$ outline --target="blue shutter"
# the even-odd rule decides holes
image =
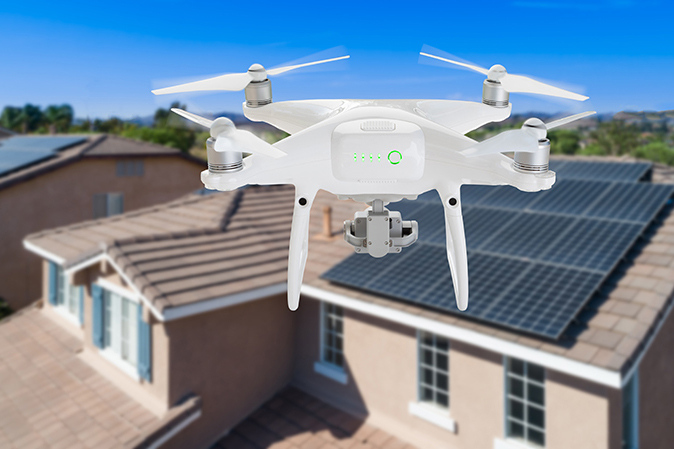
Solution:
[[[48,300],[51,305],[57,305],[57,294],[58,282],[57,265],[53,262],[49,261],[49,281],[48,296]]]
[[[104,345],[103,338],[103,289],[96,284],[91,284],[92,306],[93,313],[92,318],[92,336],[94,345],[102,349]]]
[[[143,320],[143,309],[142,304],[138,303],[138,364],[137,364],[139,376],[149,382],[151,381],[151,335],[150,333],[151,329],[150,325]]]
[[[80,325],[84,325],[84,287],[80,285],[79,292],[79,321]]]

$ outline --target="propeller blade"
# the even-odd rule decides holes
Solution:
[[[295,65],[282,67],[274,69],[271,69],[266,71],[268,75],[277,75],[293,70],[304,67],[320,64],[347,59],[351,57],[349,55],[333,58],[312,62]]]
[[[215,90],[228,91],[239,91],[244,89],[253,78],[247,71],[243,73],[235,73],[227,74],[216,77],[183,84],[175,86],[153,90],[152,93],[156,95],[160,95],[176,93],[199,91],[211,91]]]
[[[244,130],[232,129],[218,135],[215,144],[215,150],[220,152],[229,151],[244,152],[254,154],[259,154],[275,158],[280,158],[288,154],[261,139],[249,132]]]
[[[506,152],[528,152],[532,153],[538,151],[538,139],[524,130],[520,129],[505,131],[472,147],[471,147],[460,152],[467,157],[473,157]]]
[[[457,61],[452,60],[423,52],[420,52],[420,55],[432,58],[446,62],[464,67],[486,75],[488,74],[488,70],[478,66]]]
[[[580,101],[586,101],[589,97],[575,93],[543,83],[522,75],[507,74],[499,80],[503,86],[505,90],[511,93],[516,92],[539,94],[564,98]]]
[[[213,120],[210,120],[192,113],[188,112],[178,108],[171,108],[171,111],[193,122],[210,129],[211,125],[213,124]]]
[[[548,130],[564,125],[591,115],[596,114],[596,111],[587,111],[582,113],[581,113],[570,116],[556,120],[546,124],[545,125]]]

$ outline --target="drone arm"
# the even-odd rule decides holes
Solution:
[[[458,310],[462,311],[467,309],[469,291],[467,253],[464,228],[460,202],[460,190],[457,188],[455,193],[450,190],[440,190],[439,193],[442,199],[445,211],[446,237],[446,244],[447,256],[450,268]]]
[[[300,291],[308,253],[308,245],[310,214],[311,207],[317,191],[314,189],[308,189],[296,186],[294,209],[291,231],[289,252],[288,273],[288,308],[293,311],[299,307]]]

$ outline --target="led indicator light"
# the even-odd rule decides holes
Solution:
[[[378,154],[378,160],[381,161],[381,154]]]
[[[396,150],[393,150],[389,152],[388,157],[389,162],[393,165],[396,165],[400,163],[402,159],[402,155],[400,151]]]
[[[365,153],[362,153],[362,161],[365,161]]]
[[[357,161],[357,153],[354,153],[354,161]]]
[[[373,155],[371,152],[369,158],[370,156],[370,162],[374,161],[373,160]]]

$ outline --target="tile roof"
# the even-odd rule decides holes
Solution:
[[[179,407],[166,413],[166,417],[159,418],[105,378],[79,357],[83,342],[46,316],[37,307],[29,307],[0,322],[0,447],[31,448],[73,448],[95,447],[99,449],[124,446],[131,447],[142,446],[146,441],[155,439],[159,429],[168,426],[183,410]]]
[[[308,448],[335,449],[340,448],[377,449],[415,449],[413,446],[342,411],[329,405],[306,393],[292,387],[285,390],[263,405],[212,447],[215,449],[293,449]]]
[[[112,135],[95,135],[86,135],[87,140],[82,143],[58,152],[55,157],[28,166],[0,177],[0,189],[6,188],[19,182],[25,181],[59,168],[81,159],[91,157],[128,157],[141,156],[145,157],[160,156],[172,156],[182,158],[206,167],[206,162],[182,152],[180,150],[146,142],[137,141]],[[17,139],[22,136],[12,136]]]
[[[66,264],[71,264],[100,252],[99,242],[108,242],[107,250],[138,287],[159,309],[201,301],[249,289],[276,284],[286,280],[288,240],[294,194],[291,186],[279,187],[249,187],[243,190],[200,197],[193,195],[167,205],[110,218],[44,232],[27,237],[28,241],[67,260]],[[614,371],[626,370],[640,353],[673,301],[674,281],[674,214],[669,210],[647,233],[640,243],[557,341],[542,339],[484,324],[456,315],[451,315],[330,283],[318,276],[354,252],[341,238],[342,221],[352,218],[354,212],[366,208],[362,203],[338,200],[336,196],[320,191],[312,208],[309,255],[304,279],[304,283],[355,298],[427,317]],[[338,234],[331,238],[322,237],[323,207],[332,207],[332,228]],[[652,178],[673,182],[666,169],[656,165]]]

